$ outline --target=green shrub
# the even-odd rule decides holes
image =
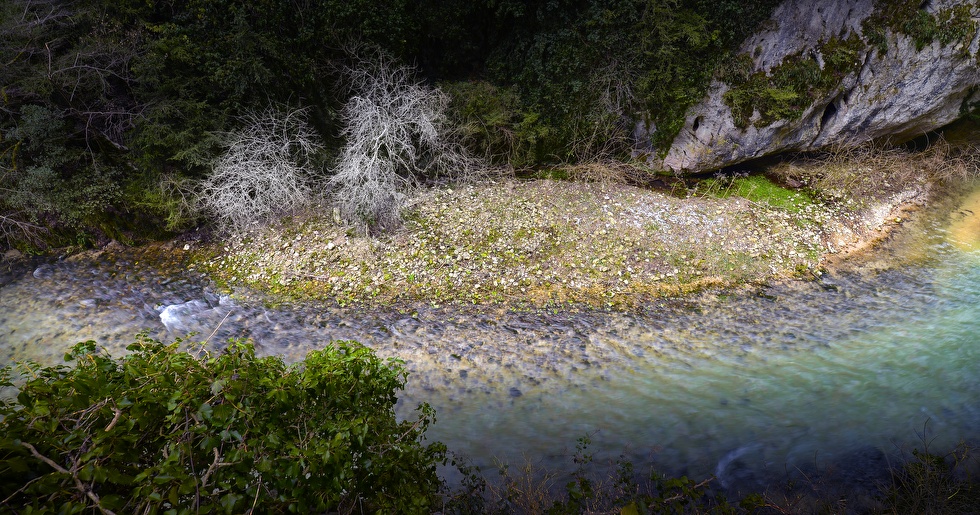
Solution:
[[[485,57],[486,77],[497,86],[507,86],[518,93],[528,112],[540,113],[540,125],[549,127],[547,160],[538,164],[559,161],[583,162],[612,157],[621,157],[631,151],[631,134],[635,120],[641,118],[655,128],[650,144],[663,152],[683,126],[686,110],[703,98],[716,67],[727,60],[730,51],[767,18],[778,2],[773,0],[738,1],[672,0],[643,1],[637,0],[571,0],[520,2],[507,0],[496,2],[487,14],[490,46]]]
[[[518,169],[531,167],[548,159],[550,137],[554,129],[543,123],[538,113],[527,110],[513,88],[497,87],[487,81],[471,81],[441,84],[440,88],[450,96],[449,113],[452,124],[458,127],[466,147],[476,156],[484,156],[490,163],[508,165]]]
[[[279,357],[256,358],[252,345],[234,341],[219,355],[199,357],[178,349],[179,342],[167,346],[140,336],[125,358],[115,360],[96,351],[95,342],[78,343],[65,358],[76,365],[40,368],[32,364],[20,365],[21,374],[29,379],[20,388],[15,401],[0,400],[0,497],[8,508],[33,513],[74,513],[96,509],[106,513],[172,513],[321,512],[357,508],[364,511],[427,512],[440,485],[434,466],[444,458],[442,444],[422,444],[423,434],[434,415],[424,404],[417,419],[397,422],[394,414],[395,392],[404,385],[405,372],[397,362],[383,361],[357,342],[334,342],[324,350],[311,352],[303,362],[287,367]],[[13,388],[11,367],[0,370],[0,387]]]

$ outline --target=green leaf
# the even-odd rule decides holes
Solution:
[[[210,420],[213,414],[213,410],[211,406],[208,402],[202,403],[197,412],[198,417],[203,420]]]
[[[216,395],[222,391],[227,380],[222,379],[218,379],[220,380],[216,380],[211,384],[210,389],[212,395]]]

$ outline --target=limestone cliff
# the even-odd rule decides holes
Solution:
[[[808,151],[835,145],[851,146],[882,137],[901,142],[949,124],[980,104],[980,74],[978,70],[980,39],[980,0],[887,1],[855,0],[786,0],[757,34],[742,43],[738,56],[717,72],[705,100],[688,111],[685,125],[658,164],[663,168],[678,173],[716,169],[763,156],[790,151]]]

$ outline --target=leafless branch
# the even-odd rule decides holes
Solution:
[[[306,123],[304,110],[285,112],[270,110],[260,114],[247,116],[244,128],[227,136],[225,153],[215,163],[212,174],[199,185],[197,201],[204,210],[216,218],[223,229],[240,230],[304,208],[311,203],[313,174],[311,159],[321,149],[318,139]]]
[[[0,236],[6,241],[8,246],[14,241],[27,241],[34,244],[38,244],[43,241],[41,235],[47,231],[44,227],[31,223],[16,217],[17,213],[5,215],[0,215]]]
[[[116,425],[122,414],[122,411],[115,407],[113,408],[114,416],[110,423],[105,427],[104,431],[107,432],[111,430]]]
[[[346,141],[328,185],[336,205],[345,219],[351,222],[378,226],[384,228],[400,224],[400,211],[422,178],[445,176],[461,178],[477,170],[476,161],[468,156],[450,130],[445,113],[449,100],[448,96],[418,80],[410,67],[398,64],[378,50],[356,58],[356,64],[345,71],[353,95],[340,112],[344,126],[342,135]]]

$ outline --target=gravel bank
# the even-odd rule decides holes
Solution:
[[[247,287],[280,299],[312,299],[347,304],[392,305],[405,303],[534,306],[576,305],[628,309],[657,298],[688,293],[711,287],[725,287],[789,277],[814,277],[839,256],[870,245],[904,220],[899,212],[925,200],[925,188],[918,185],[858,211],[841,203],[802,202],[798,209],[779,208],[738,197],[721,198],[698,196],[682,198],[627,185],[543,180],[507,181],[433,190],[417,200],[402,231],[379,238],[356,236],[352,229],[335,224],[328,215],[288,219],[274,225],[256,229],[201,250],[199,260],[214,277],[230,288]]]

